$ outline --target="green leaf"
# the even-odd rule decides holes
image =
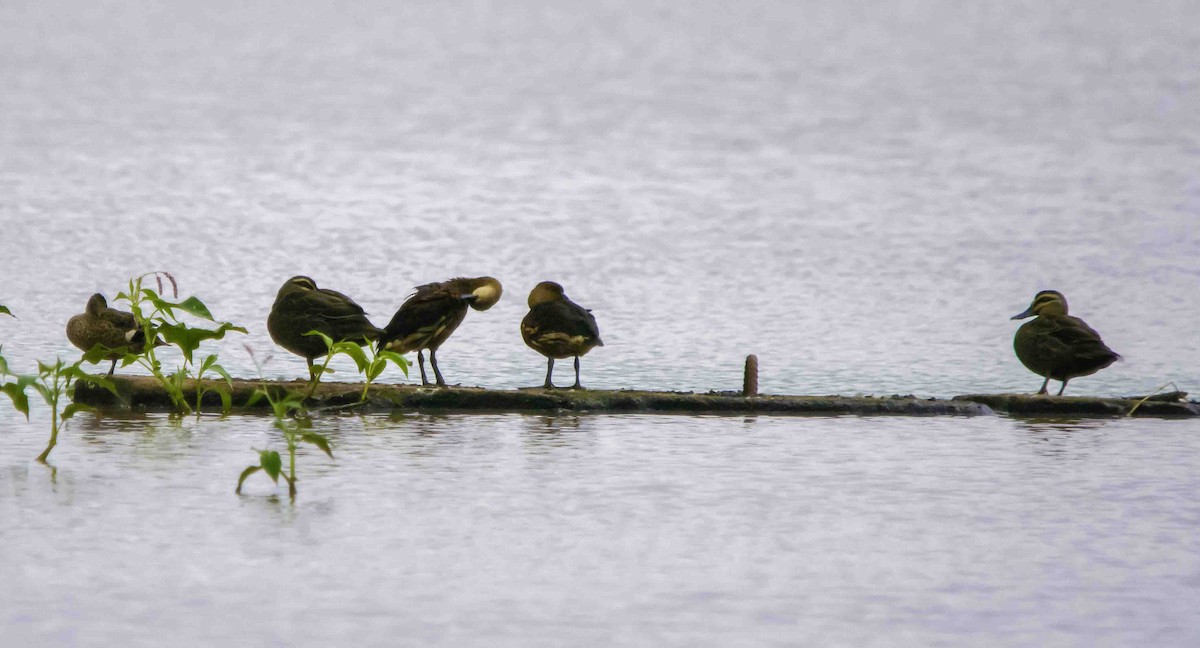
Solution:
[[[8,315],[15,318],[15,317],[11,312],[8,307],[4,306],[5,305],[0,304],[0,314],[3,314]]]
[[[322,339],[326,346],[327,350],[331,350],[333,346],[333,341],[331,337],[319,331],[315,330],[312,330],[304,334],[307,336],[316,336]]]
[[[165,317],[175,321],[173,310],[174,304],[163,299],[153,290],[148,288],[142,288],[141,293],[144,299],[152,303],[157,311],[161,312]]]
[[[404,356],[396,352],[388,350],[382,350],[377,353],[377,357],[391,362],[402,368],[407,369],[409,363]]]
[[[302,441],[315,445],[322,450],[332,459],[333,457],[328,439],[324,436],[313,432],[302,433],[301,438]]]
[[[193,362],[192,354],[199,346],[202,341],[223,339],[227,332],[234,332],[247,333],[246,329],[239,327],[227,322],[223,322],[215,329],[206,329],[195,327],[190,327],[184,324],[175,324],[165,323],[160,326],[158,332],[166,342],[175,345],[179,348],[188,364]]]
[[[48,405],[52,402],[50,391],[45,385],[39,382],[34,382],[30,384],[39,394]]]
[[[0,386],[0,391],[8,395],[13,404],[14,408],[25,415],[28,421],[29,415],[29,403],[28,398],[23,389],[18,383],[6,383]]]
[[[201,364],[197,372],[197,379],[207,370],[217,361],[217,356],[213,354],[208,355]]]
[[[181,310],[200,318],[211,321],[215,321],[207,306],[197,298],[193,296],[173,305]]]
[[[71,418],[77,413],[81,411],[87,411],[92,412],[96,411],[95,408],[85,405],[77,403],[71,403],[62,412],[61,418],[65,421]]]
[[[250,407],[265,397],[270,401],[270,398],[266,391],[260,388],[255,390],[247,400],[246,407]]]
[[[0,354],[0,376],[10,375],[8,371],[8,367],[7,362],[4,357]]]
[[[232,379],[230,375],[223,366],[214,363],[212,370],[219,374],[223,378],[230,389],[232,389]]]
[[[260,451],[260,463],[262,468],[272,479],[276,484],[282,468],[282,459],[278,452],[273,450]]]
[[[229,391],[222,389],[218,389],[216,390],[222,401],[222,413],[228,413],[232,407],[232,398]]]
[[[340,342],[333,345],[334,353],[339,353],[347,355],[355,362],[359,373],[363,373],[367,368],[369,363],[363,350],[359,345],[351,342]]]
[[[123,353],[127,351],[127,348],[112,349],[101,344],[96,344],[82,355],[81,360],[89,363],[94,364],[106,361],[112,355],[116,353]]]
[[[93,375],[80,371],[78,373],[78,379],[93,386],[104,388],[115,396],[119,396],[116,386],[112,379],[106,376]]]
[[[378,361],[378,360],[371,363],[367,372],[367,381],[374,381],[383,372],[386,367],[386,362]]]
[[[250,466],[243,470],[239,478],[235,494],[239,494],[244,481],[250,476],[262,468],[261,466]]]

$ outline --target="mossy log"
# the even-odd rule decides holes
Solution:
[[[318,386],[312,398],[312,407],[355,407],[356,411],[385,412],[408,410],[515,412],[588,412],[720,414],[976,415],[993,413],[986,405],[972,402],[895,396],[889,397],[796,396],[743,396],[738,392],[689,393],[679,392],[543,389],[494,390],[470,387],[426,388],[409,385],[372,384],[366,403],[358,404],[364,388],[362,383],[323,383]],[[169,395],[153,378],[138,376],[113,377],[119,395],[82,383],[76,384],[76,402],[102,409],[127,409],[168,411],[172,409]],[[235,411],[270,411],[265,398],[247,408],[251,396],[258,388],[303,393],[308,385],[300,381],[285,382],[234,380],[232,402]],[[219,411],[222,402],[215,392],[207,392],[202,407],[207,411]],[[185,391],[191,404],[195,402],[195,382],[187,381]],[[201,386],[207,389],[223,386],[223,382],[204,380]]]
[[[1113,398],[1019,394],[980,394],[956,396],[953,400],[979,403],[986,405],[997,412],[1020,416],[1124,416],[1129,415],[1151,417],[1189,417],[1200,416],[1200,403],[1185,401],[1186,393],[1174,392],[1168,395],[1144,397],[1125,397]]]

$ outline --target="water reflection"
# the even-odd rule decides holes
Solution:
[[[1063,460],[1067,459],[1076,460],[1085,459],[1096,449],[1104,444],[1107,434],[1096,434],[1110,423],[1111,419],[1060,417],[1037,417],[1035,418],[1015,419],[1017,431],[1022,432],[1026,445],[1042,456]]]
[[[594,417],[587,415],[564,414],[557,416],[523,416],[520,438],[524,449],[535,454],[559,449],[591,446],[595,444],[594,425]]]

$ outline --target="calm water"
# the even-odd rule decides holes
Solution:
[[[1057,288],[1126,360],[1069,388],[1075,394],[1144,394],[1169,381],[1200,393],[1200,227],[1200,3],[1030,2],[654,2],[162,3],[5,0],[0,6],[0,297],[21,319],[0,318],[0,344],[15,369],[73,352],[62,329],[95,290],[113,296],[129,276],[161,268],[250,335],[212,346],[235,376],[256,373],[241,344],[272,354],[264,323],[277,286],[296,273],[353,295],[383,324],[414,285],[459,274],[498,276],[507,295],[492,311],[472,314],[438,358],[449,382],[505,388],[541,383],[545,362],[516,333],[530,287],[552,278],[596,314],[607,345],[583,359],[585,385],[703,390],[737,388],[744,354],[758,354],[764,392],[950,395],[978,391],[1034,391],[1040,382],[1013,358],[1010,320],[1040,288]],[[229,491],[251,448],[277,444],[263,418],[76,421],[53,456],[57,474],[30,462],[45,436],[45,410],[28,423],[0,404],[0,555],[0,644],[154,643],[168,632],[188,642],[394,642],[398,636],[447,645],[725,645],[751,637],[760,643],[1190,645],[1198,641],[1197,424],[1174,421],[1026,423],[1004,419],[487,418],[327,419],[339,460],[304,457],[301,501],[293,508],[265,481],[239,499]],[[304,371],[300,359],[275,351],[265,374],[292,379]]]

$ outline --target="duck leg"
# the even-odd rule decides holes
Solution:
[[[310,382],[315,380],[313,358],[306,358],[306,360]]]
[[[575,382],[571,389],[582,389],[580,381],[580,360],[579,356],[575,356],[574,360],[575,378]]]
[[[554,363],[554,358],[548,358],[548,366],[545,380],[543,388],[548,389],[553,389],[554,387],[552,380],[552,374]]]
[[[436,349],[430,348],[430,363],[436,378],[436,385],[440,387],[446,387],[446,384],[439,370],[436,359]]]
[[[118,360],[114,358],[112,361],[112,364],[108,373],[107,374],[108,377],[112,377],[114,373],[116,364]]]
[[[1037,394],[1040,395],[1045,395],[1049,393],[1047,388],[1049,381],[1049,377],[1047,376],[1041,388]]]
[[[423,352],[423,350],[418,349],[418,360],[422,383],[422,386],[427,386],[430,384],[427,378],[425,367],[425,362]]]
[[[1069,380],[1069,378],[1063,380],[1062,385],[1057,395],[1062,396],[1066,386]]]

